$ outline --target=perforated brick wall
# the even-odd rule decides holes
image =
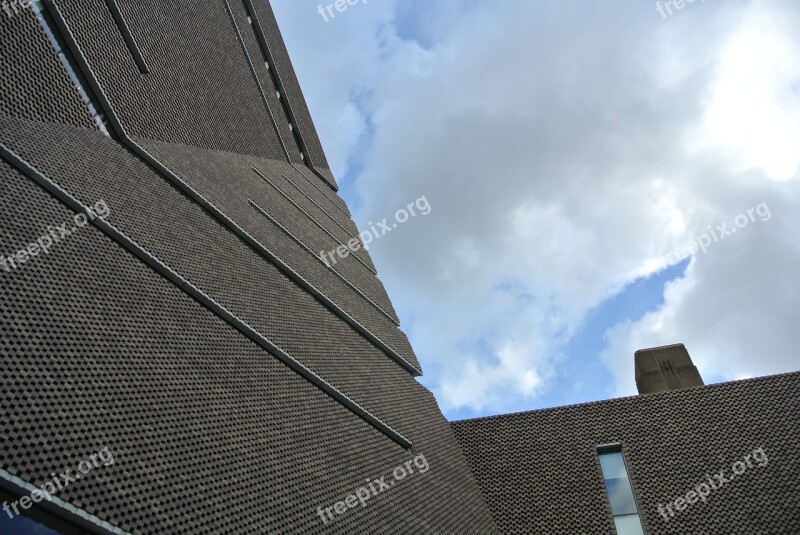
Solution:
[[[219,0],[163,3],[155,0],[118,2],[150,68],[149,74],[140,74],[104,0],[59,0],[59,4],[70,27],[130,135],[171,142],[256,155],[274,159],[285,159],[279,139],[261,97],[223,1]],[[229,0],[236,11],[243,9],[235,0]]]
[[[249,199],[253,199],[281,224],[302,240],[318,257],[320,252],[329,252],[352,239],[357,232],[350,234],[352,225],[338,225],[292,185],[304,179],[289,164],[228,153],[215,152],[189,147],[141,140],[144,146],[227,214],[254,232],[270,230],[270,225],[263,225],[260,214],[249,204]],[[367,251],[360,249],[354,255],[327,261],[340,273],[396,320],[396,315],[384,287],[373,271],[374,266]],[[292,241],[281,237],[281,232],[273,231],[269,242],[284,251],[291,249],[299,259],[291,264],[304,272],[311,280],[319,281],[328,291],[343,298],[336,298],[337,302],[354,300],[353,290],[345,290],[335,283],[323,263],[310,256],[309,252],[299,251]],[[252,168],[256,168],[270,180],[266,182]],[[364,315],[352,309],[359,319]],[[357,307],[363,310],[363,303]]]
[[[253,2],[263,31],[267,40],[270,44],[277,68],[283,81],[289,99],[311,159],[309,165],[319,168],[327,169],[329,166],[310,113],[277,23],[270,2],[255,0]],[[333,184],[337,184],[332,174],[328,174],[325,178]],[[309,27],[309,31],[313,31],[313,27]]]
[[[615,532],[596,449],[598,445],[621,443],[647,535],[719,534],[788,535],[800,534],[800,447],[800,372],[730,383],[451,423],[502,534],[609,534]],[[699,501],[665,520],[658,509],[693,490],[711,474],[733,475],[733,464],[762,446],[768,461],[764,467],[755,463],[742,474],[711,493],[705,503]]]
[[[0,11],[0,35],[3,41],[0,50],[0,85],[0,116],[14,117],[38,121],[65,124],[96,130],[95,124],[55,53],[32,10],[20,8],[20,12],[9,18],[5,11]]]
[[[35,486],[108,446],[116,459],[60,492],[58,499],[134,534],[193,533],[493,533],[497,531],[463,454],[432,395],[370,338],[225,226],[119,141],[99,133],[35,19],[19,15],[22,26],[1,35],[3,80],[10,88],[0,109],[0,142],[88,206],[102,199],[109,207],[111,224],[286,352],[415,443],[410,453],[253,342],[215,312],[141,262],[96,227],[77,229],[64,240],[15,269],[0,270],[0,469]],[[291,155],[299,150],[292,137],[239,0],[228,0],[268,101],[265,107],[224,2],[118,1],[151,71],[141,75],[104,0],[56,1],[124,127],[249,232],[386,345],[419,368],[406,336],[367,300],[396,315],[366,252],[362,264],[347,258],[337,268],[357,292],[246,203],[250,195],[303,242],[315,248],[330,247],[358,232],[342,199],[305,167],[306,178],[284,160],[281,137]],[[8,257],[73,217],[64,205],[14,168],[0,160],[0,253]],[[318,512],[421,453],[429,461],[430,471],[404,480],[363,508],[359,506],[324,526]],[[264,169],[301,210],[248,169],[255,163]],[[281,72],[297,98],[303,99],[284,50]],[[316,165],[325,160],[308,116],[303,139],[316,141]],[[12,60],[20,42],[31,51],[22,70]]]
[[[116,227],[261,333],[398,431],[404,433],[406,415],[403,406],[415,396],[416,381],[403,369],[265,259],[213,219],[199,206],[191,202],[162,178],[105,136],[76,130],[66,134],[63,127],[41,127],[6,118],[0,124],[11,148],[65,189],[88,204],[102,198],[114,212]],[[76,159],[73,155],[87,149],[101,158],[97,160]],[[272,224],[263,218],[261,224],[267,228]],[[404,354],[410,353],[410,345],[406,345]]]
[[[0,272],[0,359],[2,363],[0,403],[0,468],[38,486],[51,479],[50,473],[75,466],[107,446],[114,455],[114,465],[101,466],[57,494],[59,498],[134,534],[193,533],[313,533],[323,531],[316,507],[332,505],[373,477],[381,477],[412,456],[323,394],[92,227],[76,231],[45,254],[33,258],[12,272]],[[419,450],[429,461],[430,471],[403,481],[364,508],[355,509],[326,526],[331,533],[457,532],[470,524],[491,533],[491,519],[482,510],[476,487],[464,476],[464,459],[429,394],[421,391],[407,407]],[[72,213],[2,161],[0,202],[4,250],[17,250],[38,239],[50,226],[72,221]]]

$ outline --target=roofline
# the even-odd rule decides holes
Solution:
[[[661,350],[674,348],[678,347],[682,347],[686,350],[685,344],[681,343],[676,343],[678,344],[673,344],[661,346],[650,348],[645,348],[635,351],[634,355],[637,355],[641,353]]]
[[[617,401],[625,401],[645,398],[649,400],[653,399],[659,396],[665,396],[674,395],[693,390],[704,389],[724,388],[735,384],[750,383],[754,383],[795,376],[800,380],[800,371],[782,373],[710,384],[680,389],[640,395],[625,396],[552,407],[547,407],[524,411],[519,411],[510,413],[449,421],[450,424],[460,424],[468,422],[496,420],[515,417],[560,410],[580,408],[602,404]]]

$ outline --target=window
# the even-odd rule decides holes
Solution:
[[[79,73],[76,62],[64,44],[59,33],[42,3],[38,0],[31,4],[38,20],[63,66],[79,93],[81,98],[98,127],[103,133],[110,136],[107,126],[107,122],[96,99]]]
[[[282,93],[283,85],[276,68],[271,68],[272,58],[266,39],[259,25],[251,0],[242,0],[244,8],[262,54],[266,68],[276,89],[276,96],[280,103],[291,133],[299,152],[299,157],[304,163],[308,160],[306,147],[299,128],[295,117],[286,93],[285,88]]]
[[[624,458],[620,445],[611,445],[609,446],[599,446],[598,451],[600,463],[605,483],[608,498],[618,535],[644,535],[644,532]]]
[[[16,535],[88,535],[87,531],[64,521],[48,513],[36,506],[26,510],[19,506],[20,497],[0,489],[0,533],[12,533]],[[16,512],[12,506],[16,505]]]

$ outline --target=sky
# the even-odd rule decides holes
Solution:
[[[672,2],[545,0],[359,0],[341,12],[311,0],[271,0],[332,170],[361,230],[384,219],[398,226],[370,244],[370,252],[426,374],[419,381],[434,392],[445,415],[452,420],[635,395],[633,355],[637,349],[684,342],[706,383],[800,370],[800,238],[800,4],[795,0],[698,0],[678,10]],[[411,203],[418,209],[402,223],[395,214]]]

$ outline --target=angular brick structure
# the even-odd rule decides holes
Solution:
[[[0,201],[3,264],[0,268],[0,498],[10,509],[0,513],[0,532],[26,533],[33,519],[60,533],[432,533],[496,532],[495,524],[451,430],[430,393],[415,380],[422,371],[367,251],[357,245],[358,230],[337,190],[268,1],[226,0],[168,3],[150,0],[49,0],[8,17],[1,13],[3,102],[0,111]],[[25,497],[54,482],[107,447],[114,464],[97,466],[32,507]],[[359,250],[329,267],[318,254],[349,243]],[[88,224],[89,209],[105,206],[108,210]],[[347,499],[367,487],[370,499]],[[377,485],[388,477],[390,491]]]

